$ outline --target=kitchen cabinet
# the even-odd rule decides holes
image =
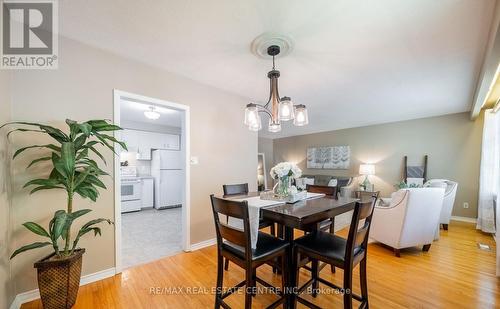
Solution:
[[[154,179],[152,178],[142,178],[142,193],[141,200],[142,204],[141,207],[144,208],[150,208],[154,206]]]
[[[137,152],[137,160],[151,160],[151,151],[154,149],[180,150],[180,135],[143,131],[137,130],[125,129],[122,133],[122,139],[127,145],[129,152]]]
[[[153,149],[179,150],[180,148],[180,140],[179,135],[169,134],[154,133],[153,137],[152,135],[153,141]]]
[[[139,133],[139,145],[137,151],[138,154],[137,159],[140,160],[151,160],[151,156],[152,142],[150,134],[153,134],[148,132],[138,131]]]

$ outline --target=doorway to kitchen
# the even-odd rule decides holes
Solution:
[[[116,90],[114,90],[114,122],[124,129],[117,134],[117,138],[125,142],[128,149],[117,149],[115,161],[115,191],[116,271],[143,264],[189,249],[189,107],[179,104]]]

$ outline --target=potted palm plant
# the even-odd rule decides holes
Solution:
[[[80,217],[89,213],[91,209],[74,210],[73,202],[75,194],[95,202],[99,195],[98,188],[107,189],[100,178],[108,174],[101,169],[96,161],[91,158],[91,153],[106,163],[103,156],[96,147],[100,145],[113,150],[112,143],[117,143],[126,149],[126,145],[107,133],[122,129],[104,120],[92,120],[81,123],[67,119],[66,123],[68,127],[67,133],[48,125],[26,122],[14,122],[3,125],[0,129],[6,126],[15,125],[22,126],[13,129],[7,135],[16,132],[33,132],[45,134],[51,137],[55,142],[50,144],[38,145],[30,145],[19,149],[14,153],[13,158],[30,149],[47,148],[50,152],[34,159],[27,168],[42,162],[50,163],[50,170],[46,178],[33,179],[26,183],[23,187],[33,187],[29,194],[42,190],[58,189],[66,191],[67,197],[66,209],[57,210],[50,221],[47,229],[34,222],[26,222],[22,225],[32,232],[46,239],[44,240],[23,246],[13,252],[11,259],[23,252],[41,247],[51,246],[54,252],[34,264],[37,271],[38,282],[41,298],[44,308],[71,308],[75,303],[78,291],[81,274],[82,256],[86,249],[78,248],[78,243],[81,237],[89,233],[101,235],[100,223],[112,224],[111,219],[99,218],[91,220],[81,226],[78,232],[72,238],[71,231],[73,222]]]

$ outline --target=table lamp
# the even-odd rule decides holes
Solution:
[[[365,189],[365,190],[369,187],[371,187],[371,184],[368,178],[369,175],[375,175],[375,165],[371,164],[360,164],[359,170],[359,174],[364,175],[365,175],[365,178],[362,184],[362,185]]]

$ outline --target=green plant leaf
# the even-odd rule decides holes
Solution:
[[[56,186],[40,186],[38,187],[37,187],[31,190],[29,194],[32,194],[36,192],[41,190],[58,189],[65,189],[64,187]]]
[[[63,210],[57,210],[54,216],[55,218],[53,229],[53,237],[52,239],[57,241],[57,240],[62,234],[66,225],[66,222],[68,218],[68,214]]]
[[[45,148],[58,152],[62,151],[61,150],[61,148],[56,146],[52,144],[48,144],[44,145],[35,145],[24,147],[21,148],[16,151],[13,156],[13,159],[26,150],[34,148]]]
[[[11,255],[10,259],[14,258],[14,257],[23,252],[30,250],[47,246],[53,244],[50,242],[37,242],[27,245],[24,246],[14,251],[15,252]]]
[[[87,136],[83,134],[77,137],[74,142],[76,151],[80,150],[84,145],[86,140],[87,140]]]
[[[96,188],[95,189],[92,185],[86,184],[81,184],[79,187],[75,188],[75,192],[84,198],[88,198],[95,202],[96,201],[99,194]]]
[[[50,178],[48,179],[34,179],[26,183],[23,187],[24,188],[31,185],[36,185],[51,186],[55,186],[59,184],[59,181],[55,179],[50,179]]]
[[[96,133],[94,136],[101,141],[104,145],[105,146],[109,149],[115,153],[117,153],[114,151],[114,147],[107,142],[105,138],[103,138],[101,134]]]
[[[104,120],[90,120],[86,122],[86,123],[92,126],[92,131],[96,132],[105,131],[111,131],[122,130],[122,128],[118,126],[111,124]]]
[[[31,126],[35,126],[46,132],[47,134],[56,140],[61,143],[70,141],[69,137],[63,132],[60,130],[51,126],[41,124],[37,123],[27,122],[10,122],[0,126],[0,129],[7,125],[18,124]]]
[[[128,150],[126,144],[124,142],[120,141],[117,140],[117,139],[110,135],[104,134],[100,134],[100,136],[111,141],[115,143],[118,143],[124,150]]]
[[[10,135],[11,134],[15,132],[31,132],[42,133],[46,133],[45,131],[39,130],[35,130],[19,128],[18,129],[14,129],[8,132],[6,136],[7,136],[7,139]]]
[[[74,220],[81,216],[86,214],[92,211],[91,209],[81,209],[83,210],[79,210],[74,212],[68,215],[70,216],[72,220]]]
[[[101,188],[106,189],[106,187],[103,182],[96,177],[97,176],[90,175],[88,177],[87,175],[86,182],[87,182],[91,184]]]
[[[54,167],[51,172],[49,176],[50,179],[54,179],[58,180],[62,183],[63,183],[65,179],[63,175],[59,173],[55,167]]]
[[[28,166],[27,168],[29,168],[35,164],[39,162],[46,161],[52,160],[51,159],[51,158],[49,155],[48,157],[44,157],[33,160]]]
[[[111,220],[102,218],[98,218],[90,221],[83,225],[80,229],[73,243],[72,250],[72,251],[76,248],[77,244],[79,241],[80,237],[92,231],[94,232],[94,236],[101,235],[101,229],[97,227],[93,227],[93,225],[103,222],[107,222],[109,224],[114,224]]]
[[[96,147],[90,146],[87,148],[89,149],[93,152],[106,164],[107,164],[105,159],[103,155],[101,154],[99,154],[101,153],[94,148]]]
[[[66,173],[68,180],[69,178],[70,180],[74,173],[75,165],[75,159],[76,155],[74,145],[72,142],[65,142],[67,143],[62,143],[61,152],[61,159],[65,173]]]
[[[114,224],[110,219],[100,218],[96,219],[94,219],[88,222],[81,227],[83,228],[87,228],[93,225],[103,222],[107,222],[109,224]]]
[[[88,157],[89,151],[89,149],[88,148],[84,148],[79,151],[77,151],[76,161],[78,161],[84,158]]]
[[[38,235],[50,238],[50,236],[46,230],[43,227],[36,223],[32,222],[26,222],[22,225],[32,232]]]
[[[90,124],[86,123],[81,123],[83,124],[78,124],[78,126],[81,132],[87,137],[89,137],[91,135],[92,127]]]
[[[54,166],[54,167],[60,175],[64,177],[64,179],[69,180],[71,176],[67,174],[66,167],[62,159],[56,153],[52,153],[52,162]]]
[[[66,235],[68,234],[68,230],[70,230],[72,225],[73,221],[79,217],[91,212],[91,209],[83,209],[74,212],[67,215],[66,222],[66,223],[63,230],[61,235],[64,240],[66,239]]]
[[[90,167],[83,170],[85,171],[75,173],[76,178],[75,176],[74,187],[76,188],[82,183],[83,183],[90,173],[91,171]]]

